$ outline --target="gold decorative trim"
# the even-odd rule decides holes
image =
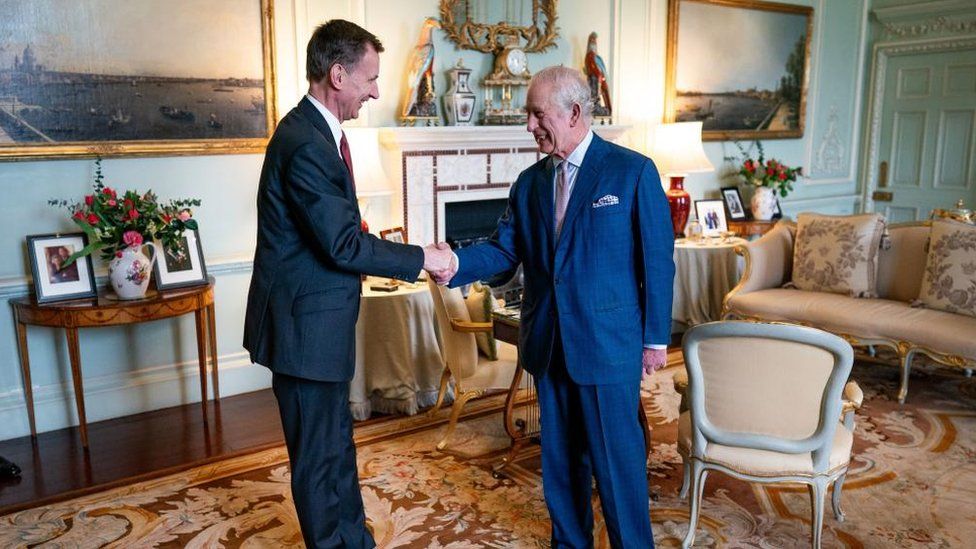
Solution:
[[[228,154],[261,153],[265,150],[268,140],[273,133],[277,122],[277,109],[274,34],[274,10],[272,0],[260,0],[264,81],[265,110],[267,137],[257,138],[120,141],[81,141],[58,143],[47,145],[0,145],[0,161],[26,161],[67,158],[163,156],[210,155]]]
[[[504,21],[497,24],[475,23],[467,20],[459,26],[453,14],[461,0],[441,0],[439,11],[442,28],[451,40],[461,49],[469,49],[487,53],[500,51],[510,39],[525,40],[525,46],[521,48],[527,53],[543,52],[554,46],[558,37],[557,18],[557,0],[533,0],[533,18],[531,26],[513,26]],[[546,18],[545,25],[540,33],[539,20],[540,13]]]
[[[663,123],[671,123],[675,121],[677,91],[676,84],[679,8],[680,2],[692,2],[740,8],[780,12],[807,16],[806,37],[804,52],[804,67],[802,87],[800,98],[798,128],[791,130],[766,131],[760,130],[702,130],[702,139],[706,141],[724,141],[744,139],[771,139],[802,138],[804,133],[808,90],[810,80],[811,48],[813,29],[813,15],[814,11],[812,7],[754,0],[668,0],[667,46],[666,51],[665,103]]]

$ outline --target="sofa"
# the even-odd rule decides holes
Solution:
[[[873,356],[876,347],[890,347],[897,353],[901,370],[901,382],[897,397],[903,404],[907,395],[913,357],[921,353],[944,365],[965,369],[968,375],[976,365],[976,317],[918,306],[917,301],[925,272],[930,221],[889,225],[876,257],[875,290],[870,298],[791,288],[796,222],[782,221],[761,238],[735,248],[745,259],[743,275],[738,284],[725,296],[722,317],[762,321],[779,321],[816,327],[839,335],[856,347],[863,347]]]

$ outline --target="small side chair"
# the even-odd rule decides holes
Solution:
[[[678,450],[684,462],[684,481],[679,496],[686,497],[690,489],[690,525],[682,547],[693,546],[707,472],[718,471],[749,482],[770,483],[796,482],[808,485],[812,506],[812,546],[820,548],[824,509],[824,501],[828,486],[833,485],[832,507],[838,522],[844,518],[840,508],[841,490],[851,458],[854,426],[854,410],[860,407],[863,396],[856,382],[847,383],[854,359],[851,345],[839,337],[817,329],[786,324],[730,321],[703,324],[690,329],[682,339],[687,373],[687,386],[679,419]],[[674,384],[680,389],[681,381],[677,375]]]

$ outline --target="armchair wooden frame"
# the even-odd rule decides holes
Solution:
[[[683,396],[691,415],[691,447],[687,454],[678,446],[685,463],[680,497],[687,497],[690,489],[690,525],[682,547],[690,547],[694,542],[705,480],[709,470],[719,471],[736,478],[761,483],[800,482],[809,487],[813,515],[811,523],[813,548],[820,548],[825,496],[829,486],[833,485],[832,505],[835,516],[840,522],[845,518],[840,508],[841,489],[848,470],[849,458],[840,466],[830,467],[829,459],[843,412],[843,427],[853,432],[854,424],[853,412],[860,407],[864,395],[854,382],[847,383],[853,363],[853,351],[849,343],[837,336],[813,328],[777,323],[761,323],[737,321],[705,323],[689,330],[684,337],[683,346],[688,377],[687,389]],[[833,356],[833,367],[825,385],[820,403],[818,426],[812,434],[802,439],[795,439],[724,430],[711,422],[706,407],[703,370],[698,351],[700,343],[708,339],[737,337],[772,339],[809,345],[826,351]],[[705,451],[709,444],[790,454],[810,453],[813,474],[756,475],[736,470],[708,458]]]

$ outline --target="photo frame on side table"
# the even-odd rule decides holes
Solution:
[[[389,229],[380,231],[380,237],[384,240],[403,244],[407,244],[406,234],[403,227],[396,227]]]
[[[61,269],[61,264],[72,254],[88,246],[87,235],[80,233],[31,235],[26,236],[26,240],[37,303],[44,303],[75,299],[92,298],[97,296],[91,255],[80,257],[68,267]]]
[[[177,249],[164,249],[161,241],[155,240],[154,242],[160,255],[154,263],[153,274],[157,289],[164,290],[208,284],[208,277],[198,230],[186,230],[183,235]]]
[[[707,200],[695,200],[696,215],[698,220],[702,227],[702,235],[706,237],[720,236],[729,230],[725,213],[725,208],[724,201],[719,199],[709,199]]]
[[[722,187],[721,193],[725,206],[728,220],[745,220],[747,216],[746,212],[738,187]]]

